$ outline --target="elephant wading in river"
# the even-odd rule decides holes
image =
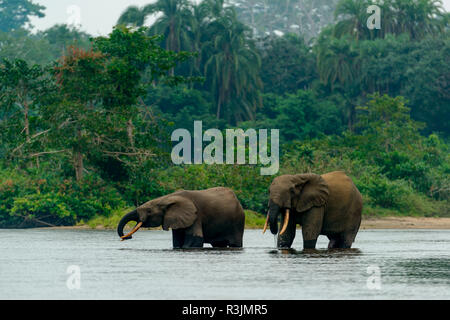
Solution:
[[[131,239],[133,234],[141,227],[155,227],[162,226],[165,231],[172,229],[173,248],[202,248],[204,243],[209,243],[214,247],[242,247],[242,242],[245,223],[245,216],[242,206],[231,189],[220,187],[197,191],[180,191],[146,202],[135,210],[125,215],[118,224],[117,231],[122,240]],[[136,225],[130,233],[124,235],[123,230],[128,221],[137,221]]]
[[[275,178],[270,187],[269,209],[264,232],[269,224],[272,234],[278,234],[278,217],[281,216],[283,226],[278,236],[277,247],[282,248],[290,248],[295,237],[297,224],[302,225],[302,232],[304,249],[314,249],[319,235],[326,235],[330,241],[327,248],[350,248],[360,227],[362,208],[363,204],[361,195],[352,181],[344,172],[338,171],[322,175],[312,174],[285,175]]]

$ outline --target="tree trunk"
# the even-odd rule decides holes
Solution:
[[[132,147],[134,147],[134,143],[133,128],[134,130],[133,124],[131,119],[129,119],[127,123],[127,134],[129,142]]]
[[[84,171],[83,162],[83,157],[80,151],[75,151],[74,158],[74,164],[75,168],[76,178],[77,181],[81,181],[83,177],[83,169]]]
[[[30,137],[29,120],[29,105],[27,100],[25,98],[24,105],[24,128],[27,142],[30,142]]]
[[[74,157],[74,166],[75,170],[76,178],[77,181],[81,181],[83,177],[84,169],[83,160],[83,156],[78,146],[74,151],[73,153]],[[77,130],[77,135],[79,143],[81,143],[81,130]]]
[[[220,119],[221,105],[221,99],[219,96],[219,99],[217,109],[217,116],[216,114],[217,119]]]

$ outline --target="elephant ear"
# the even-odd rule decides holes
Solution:
[[[165,212],[163,224],[163,229],[168,230],[169,228],[174,229],[179,229],[186,228],[192,225],[195,221],[197,217],[197,209],[193,202],[189,199],[181,196],[171,196],[164,199],[160,204],[165,207]]]
[[[299,194],[296,205],[296,212],[302,212],[306,211],[314,207],[320,207],[325,206],[328,200],[329,191],[328,186],[324,179],[320,175],[314,174],[302,174],[294,176],[295,185],[295,189],[299,191]]]

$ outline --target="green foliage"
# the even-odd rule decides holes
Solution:
[[[382,2],[382,30],[369,30],[366,26],[368,0],[341,0],[335,11],[336,21],[326,26],[336,1],[287,1],[231,0],[206,0],[197,4],[183,0],[160,0],[141,8],[131,7],[126,10],[110,35],[96,38],[66,25],[58,25],[34,34],[24,28],[30,16],[39,15],[41,8],[27,0],[0,2],[0,9],[8,8],[0,19],[0,59],[0,95],[0,227],[28,227],[84,223],[114,226],[125,210],[179,189],[202,189],[223,185],[234,190],[247,212],[248,226],[262,224],[267,205],[268,188],[273,177],[260,176],[259,165],[209,165],[175,166],[171,163],[171,133],[178,128],[192,129],[194,120],[202,120],[204,128],[281,129],[280,174],[309,172],[324,173],[342,169],[354,179],[365,200],[365,214],[448,215],[450,206],[449,97],[449,41],[448,14],[442,10],[440,1],[426,0],[411,1],[391,0]],[[158,13],[156,21],[148,28],[143,27],[147,15]]]
[[[367,28],[367,20],[372,13],[367,13],[367,8],[374,3],[367,0],[340,0],[336,6],[335,15],[340,21],[334,26],[334,33],[338,36],[349,34],[358,39],[373,39],[376,37],[384,37],[389,34],[400,34],[404,33],[413,39],[420,39],[428,35],[433,35],[443,31],[445,28],[445,14],[440,0],[418,0],[414,1],[402,0],[389,0],[376,3],[380,8],[382,18],[380,30]]]
[[[265,223],[266,218],[265,215],[256,213],[256,212],[249,210],[244,210],[245,214],[245,228],[248,229],[258,229],[263,227]]]
[[[403,181],[390,180],[381,176],[375,176],[365,180],[364,177],[357,182],[358,189],[369,197],[368,202],[374,206],[379,206],[383,208],[391,208],[399,210],[406,213],[412,210],[410,201],[408,201],[412,191],[408,184]]]
[[[56,25],[46,30],[33,33],[24,29],[19,29],[8,32],[0,32],[0,59],[6,58],[10,60],[19,59],[25,60],[31,65],[35,64],[46,65],[51,63],[60,57],[61,53],[71,46],[77,46],[87,51],[91,46],[88,35],[72,27],[65,25]]]
[[[283,129],[280,131],[282,141],[287,142],[295,140],[300,140],[317,137],[323,134],[332,134],[341,133],[343,126],[339,108],[331,101],[320,101],[312,90],[298,90],[297,92],[280,96],[272,94],[267,94],[263,96],[264,109],[257,113],[257,120],[240,123],[240,127],[247,128],[276,128]]]
[[[310,47],[305,44],[304,40],[294,34],[288,34],[282,37],[275,37],[263,42],[263,52],[261,67],[261,78],[267,93],[270,91],[278,94],[289,93],[294,93],[299,89],[304,89],[310,87],[312,81],[316,78],[315,59]]]
[[[45,9],[45,7],[34,3],[30,0],[0,0],[0,31],[4,32],[8,32],[12,30],[16,30],[25,26],[30,20],[30,16],[35,16],[41,18],[45,16],[43,12]]]
[[[117,190],[104,181],[94,176],[88,177],[79,183],[71,179],[62,179],[57,175],[52,175],[43,170],[26,170],[21,172],[6,170],[2,170],[0,181],[0,227],[42,227],[54,225],[72,225],[83,219],[89,219],[95,216],[108,216],[112,211],[125,206],[125,202]]]

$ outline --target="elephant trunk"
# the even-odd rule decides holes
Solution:
[[[128,237],[122,238],[124,235],[123,230],[126,224],[130,221],[134,221],[138,222],[139,221],[139,217],[137,213],[137,210],[133,210],[125,215],[120,221],[117,228],[118,235],[124,240],[127,240],[132,238],[130,234]]]
[[[274,202],[270,201],[269,208],[268,217],[268,221],[270,226],[270,230],[273,235],[274,233],[274,235],[278,233],[278,216],[280,212],[280,207],[276,204]]]
[[[270,229],[272,234],[277,234],[278,230],[278,216],[280,213],[281,209],[278,205],[271,201],[269,206],[269,210],[266,222],[266,226],[264,228],[264,232],[267,227],[268,222],[270,225]],[[279,235],[281,235],[286,231],[289,221],[290,210],[291,209],[287,208],[282,218],[283,225]]]

